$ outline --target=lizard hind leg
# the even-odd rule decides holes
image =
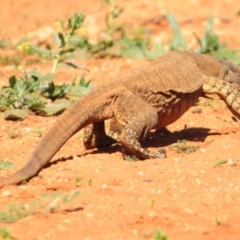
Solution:
[[[122,146],[123,153],[132,157],[137,158],[141,160],[153,158],[158,158],[162,159],[165,158],[165,151],[161,150],[158,152],[152,152],[143,147],[142,147],[141,143],[145,138],[149,131],[157,125],[158,119],[158,115],[155,109],[151,107],[148,103],[136,95],[132,93],[126,95],[128,96],[123,97],[118,104],[118,108],[115,108],[115,113],[116,121],[122,123],[117,125],[122,127],[120,137],[120,142]]]
[[[84,128],[84,133],[83,142],[86,149],[100,148],[112,145],[115,141],[114,139],[106,135],[104,121],[102,121],[100,122],[91,124]]]
[[[119,143],[120,141],[120,136],[122,131],[124,127],[125,126],[119,123],[118,122],[116,119],[117,118],[112,118],[110,121],[110,126],[108,136],[112,138],[115,142]]]

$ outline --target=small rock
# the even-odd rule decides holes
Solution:
[[[194,108],[192,111],[193,114],[198,114],[202,113],[202,109],[200,108]]]
[[[199,185],[202,183],[200,179],[196,178],[196,183]]]
[[[8,196],[12,193],[8,190],[4,191],[3,190],[2,196]]]
[[[207,150],[203,148],[202,147],[199,151],[202,153],[206,152]]]

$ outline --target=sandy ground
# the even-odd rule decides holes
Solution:
[[[14,223],[0,223],[0,227],[8,228],[13,236],[20,240],[63,239],[107,240],[114,239],[133,240],[152,239],[157,229],[164,231],[170,240],[239,239],[240,229],[238,221],[240,221],[240,184],[239,167],[240,156],[239,143],[240,137],[239,122],[234,119],[224,103],[216,99],[212,101],[201,99],[199,105],[193,107],[180,119],[168,127],[171,133],[152,132],[144,143],[153,151],[163,145],[167,151],[167,159],[132,162],[123,160],[120,147],[116,145],[99,150],[85,151],[82,142],[82,131],[72,137],[54,157],[49,165],[25,185],[6,187],[0,190],[0,211],[5,211],[8,203],[29,202],[33,199],[41,199],[40,194],[61,191],[68,193],[80,191],[80,195],[68,204],[60,204],[53,212],[49,212],[49,205],[44,207]],[[167,44],[172,35],[167,23],[161,20],[161,16],[170,10],[177,17],[184,35],[192,46],[196,43],[193,39],[192,31],[201,35],[204,30],[204,25],[210,16],[215,16],[215,30],[220,36],[220,40],[229,42],[229,47],[240,49],[240,39],[237,30],[240,26],[240,17],[235,14],[240,10],[238,1],[228,0],[203,1],[199,0],[177,1],[159,1],[131,0],[125,3],[118,2],[125,9],[118,21],[125,23],[126,27],[141,25],[153,29],[153,33],[160,36],[163,42]],[[99,29],[103,28],[107,9],[103,1],[43,0],[34,1],[24,0],[13,1],[1,0],[0,16],[1,20],[0,32],[2,37],[7,37],[16,42],[24,36],[30,34],[32,42],[41,43],[50,38],[44,36],[37,31],[53,26],[53,22],[59,18],[65,19],[75,12],[82,12],[87,16],[86,24],[96,25]],[[35,130],[45,132],[55,121],[57,117],[43,117],[30,114],[26,120],[15,122],[5,121],[0,114],[0,160],[10,161],[14,163],[14,168],[0,171],[0,177],[7,177],[25,164],[40,138]],[[148,63],[146,60],[136,60],[101,58],[92,58],[88,60],[75,59],[79,63],[90,68],[89,78],[93,78],[94,85],[98,85],[123,72]],[[188,145],[198,147],[197,151],[190,154],[173,152],[168,147],[185,138]],[[57,83],[69,82],[79,72],[62,67],[58,72]],[[7,77],[19,72],[11,66],[0,66],[1,86],[8,83]],[[47,72],[52,64],[46,61],[26,66],[19,66],[23,69],[33,67]],[[226,159],[228,163],[214,168],[214,163]],[[14,139],[12,133],[17,133]]]

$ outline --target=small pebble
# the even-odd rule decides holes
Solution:
[[[206,152],[207,150],[203,148],[202,147],[199,151],[202,153]]]
[[[8,190],[7,190],[3,192],[2,195],[3,196],[8,196],[12,193]]]

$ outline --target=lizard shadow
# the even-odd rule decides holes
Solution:
[[[221,133],[215,132],[209,132],[212,130],[208,128],[188,128],[177,131],[172,132],[167,129],[168,128],[164,128],[162,129],[157,130],[154,132],[150,132],[147,143],[147,147],[165,147],[172,144],[178,142],[176,141],[184,139],[188,141],[199,142],[204,142],[208,136],[213,135],[221,135]]]
[[[206,138],[207,137],[211,135],[220,135],[225,133],[223,133],[218,132],[210,133],[211,129],[207,128],[189,128],[178,131],[171,132],[167,128],[163,128],[149,133],[146,139],[144,140],[143,145],[146,147],[166,147],[180,140],[184,139],[188,141],[200,142],[204,142]],[[77,154],[76,157],[81,157],[90,154],[109,153],[109,154],[117,152],[121,152],[121,147],[119,143],[117,143],[110,146],[109,146],[97,149],[89,150],[88,151],[81,154]],[[48,163],[43,168],[47,168],[58,163],[59,162],[64,162],[69,160],[73,160],[73,156],[68,156],[70,157],[64,157],[56,159]]]

